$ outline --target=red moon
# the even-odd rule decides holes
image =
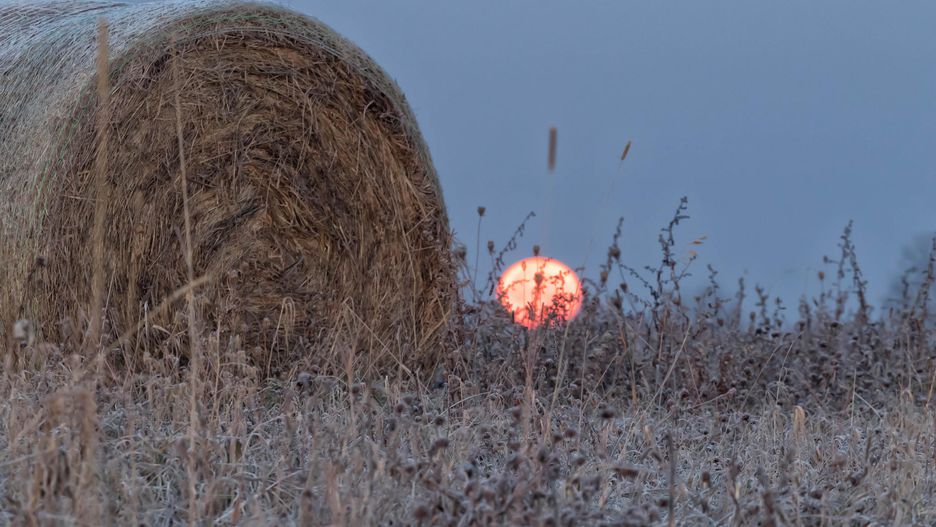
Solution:
[[[571,320],[579,313],[582,303],[582,293],[580,280],[572,269],[558,260],[538,256],[524,259],[511,265],[503,274],[498,282],[497,291],[498,298],[503,306],[514,315],[515,322],[531,329],[549,323],[551,319],[560,322]]]

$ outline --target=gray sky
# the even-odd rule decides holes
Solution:
[[[356,42],[398,80],[414,109],[439,171],[453,228],[473,253],[478,204],[488,207],[481,238],[502,245],[529,209],[538,214],[516,256],[528,256],[532,243],[574,267],[587,262],[590,276],[596,275],[618,216],[624,216],[623,259],[635,267],[658,262],[657,234],[683,195],[689,198],[691,219],[679,231],[679,254],[685,258],[693,236],[708,236],[693,269],[701,279],[709,262],[720,271],[723,284],[731,287],[741,274],[790,300],[815,287],[822,254],[835,255],[841,229],[853,218],[858,253],[875,298],[881,298],[899,270],[902,247],[936,225],[936,41],[936,3],[919,1],[660,2],[541,0],[403,1],[353,0],[292,0],[283,4],[316,17]],[[553,175],[546,171],[548,127],[559,128],[558,168]],[[628,139],[634,143],[623,165],[618,158]]]

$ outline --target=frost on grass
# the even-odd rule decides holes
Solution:
[[[678,285],[689,269],[672,254],[676,219],[660,237],[663,254],[659,267],[639,271],[622,263],[617,231],[597,283],[587,284],[584,312],[569,325],[528,331],[512,325],[495,300],[476,290],[463,307],[464,332],[438,372],[412,372],[401,367],[375,379],[358,377],[350,348],[346,369],[301,360],[276,378],[266,379],[236,342],[206,337],[198,373],[168,350],[148,349],[136,374],[111,371],[107,352],[88,357],[67,346],[14,338],[8,343],[31,360],[14,368],[8,361],[0,379],[0,524],[174,524],[194,519],[206,524],[393,525],[745,525],[932,524],[936,519],[933,464],[936,457],[936,426],[931,407],[934,387],[933,330],[926,292],[905,295],[904,304],[879,315],[866,302],[854,247],[847,230],[820,297],[803,300],[794,319],[760,288],[748,306],[744,284],[727,294],[714,279],[701,294],[691,298]],[[931,266],[918,283],[928,289],[934,280]]]

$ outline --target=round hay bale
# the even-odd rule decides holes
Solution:
[[[351,350],[375,372],[389,366],[430,367],[437,358],[456,299],[449,230],[439,182],[409,106],[393,81],[359,49],[316,20],[266,4],[197,2],[144,4],[57,2],[0,6],[0,262],[3,283],[0,313],[7,328],[17,319],[31,319],[47,339],[68,340],[88,328],[92,291],[95,204],[103,203],[103,343],[124,336],[137,345],[142,337],[172,343],[186,354],[187,233],[190,237],[199,334],[223,335],[223,343],[260,353],[261,363],[280,364],[313,354],[315,361],[329,361]],[[95,59],[99,19],[108,20],[110,102],[102,109],[96,89]],[[97,120],[107,123],[105,188],[95,188]],[[182,181],[187,181],[190,227],[186,229]]]

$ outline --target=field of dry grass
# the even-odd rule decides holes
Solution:
[[[0,524],[33,525],[172,524],[287,525],[932,525],[936,520],[936,424],[932,409],[934,381],[933,326],[928,309],[934,262],[922,271],[922,289],[907,291],[901,305],[878,315],[864,299],[864,284],[847,229],[819,296],[802,302],[794,319],[760,289],[751,303],[742,284],[731,294],[720,288],[712,270],[710,287],[693,298],[680,289],[687,262],[677,262],[673,231],[685,206],[660,236],[662,258],[658,269],[639,272],[623,264],[616,233],[597,282],[586,282],[586,308],[571,324],[531,331],[512,325],[465,263],[466,300],[458,346],[432,376],[400,370],[366,383],[356,375],[356,356],[367,350],[344,349],[346,368],[333,368],[310,357],[267,379],[237,344],[206,336],[197,347],[201,360],[188,362],[157,348],[146,351],[138,373],[111,371],[108,349],[89,355],[64,343],[41,342],[23,321],[8,336],[22,362],[14,365],[8,348],[0,383]],[[488,251],[497,270],[499,255]]]

